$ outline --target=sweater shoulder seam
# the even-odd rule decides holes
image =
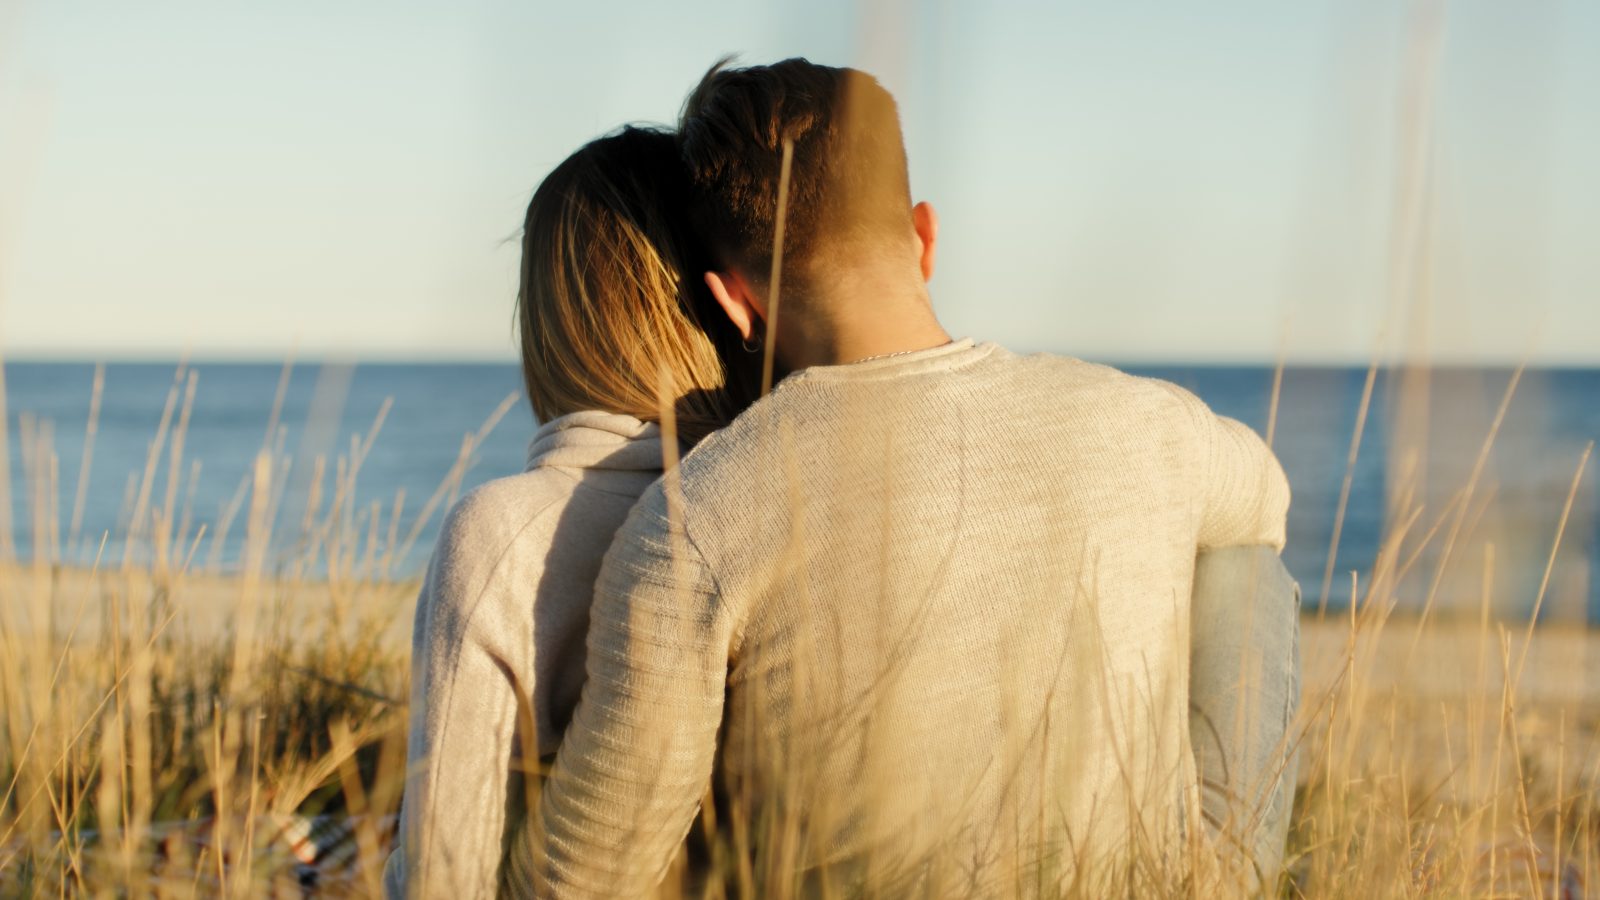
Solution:
[[[683,524],[684,539],[701,563],[710,581],[715,605],[731,618],[735,611],[729,606],[727,593],[722,588],[721,581],[716,568],[692,535],[687,514],[685,514]],[[734,630],[730,635],[727,653],[730,659],[737,654],[742,645],[748,620],[748,616],[740,616],[733,620]]]

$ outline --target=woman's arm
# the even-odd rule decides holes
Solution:
[[[398,845],[384,870],[385,892],[388,897],[476,897],[496,894],[504,851],[504,828],[513,780],[511,771],[520,711],[532,696],[532,667],[527,640],[532,632],[532,604],[507,602],[498,573],[505,544],[493,507],[470,494],[448,516],[418,600],[414,629],[407,771]]]
[[[689,830],[712,775],[735,625],[717,590],[710,569],[681,526],[668,518],[661,482],[648,490],[616,537],[597,582],[588,638],[587,681],[555,762],[523,834],[514,839],[505,877],[508,895],[548,898],[618,898],[644,896],[654,890]]]

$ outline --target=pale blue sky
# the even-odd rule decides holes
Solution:
[[[1391,340],[1455,359],[1600,361],[1600,3],[1441,3],[1441,25],[1392,0],[1218,3],[958,3],[941,0],[779,2],[366,4],[36,0],[0,6],[0,348],[11,355],[262,357],[324,355],[510,359],[517,230],[530,191],[553,165],[586,140],[629,120],[670,122],[699,73],[723,52],[757,63],[797,54],[876,72],[901,100],[915,192],[940,208],[944,225],[934,301],[950,330],[1016,346],[1127,360],[1363,360],[1375,349],[1386,305],[1407,71],[1433,72],[1426,253],[1431,301],[1420,330],[1390,329]]]

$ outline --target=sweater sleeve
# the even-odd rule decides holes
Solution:
[[[707,565],[683,528],[669,520],[660,482],[643,496],[608,552],[596,588],[588,639],[587,682],[525,837],[514,841],[507,873],[507,891],[520,897],[635,897],[655,888],[689,829],[711,776],[723,706],[733,628]]]
[[[1286,541],[1286,519],[1290,496],[1289,485],[1278,461],[1260,437],[1246,425],[1236,420],[1209,414],[1210,466],[1206,481],[1209,490],[1199,540],[1202,548],[1250,544],[1266,544],[1281,552]]]
[[[385,893],[389,897],[493,896],[504,856],[504,832],[519,708],[531,695],[532,683],[520,683],[514,673],[532,673],[513,637],[530,632],[533,623],[507,621],[529,604],[497,602],[504,588],[495,577],[501,543],[495,540],[498,532],[470,495],[448,515],[421,591],[415,616],[406,781],[397,846],[384,870]]]
[[[1265,442],[1251,428],[1233,419],[1217,415],[1195,395],[1175,385],[1162,383],[1184,408],[1194,428],[1198,484],[1199,515],[1197,545],[1202,548],[1248,545],[1268,545],[1279,551],[1285,546],[1290,487],[1280,464]]]

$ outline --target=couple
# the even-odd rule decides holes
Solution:
[[[677,134],[628,128],[588,144],[555,169],[532,197],[525,225],[518,318],[527,390],[540,421],[525,473],[485,484],[449,514],[416,609],[408,771],[399,845],[385,873],[391,895],[636,897],[674,879],[716,883],[739,894],[1052,895],[1203,871],[1242,891],[1277,872],[1293,781],[1286,731],[1297,698],[1296,589],[1280,564],[1289,487],[1264,442],[1177,387],[1084,362],[949,338],[928,301],[938,228],[932,207],[912,202],[895,101],[870,75],[796,60],[742,69],[713,67],[688,99]],[[759,397],[769,351],[779,383]]]

